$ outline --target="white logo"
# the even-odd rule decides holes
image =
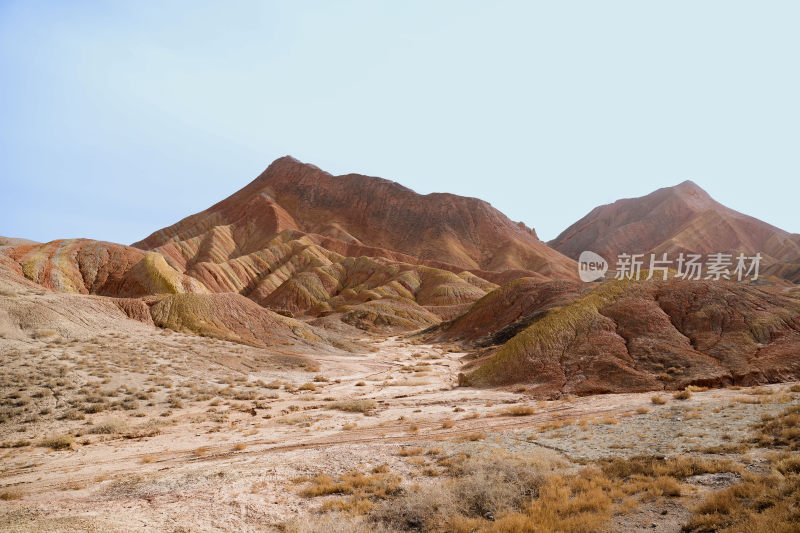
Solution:
[[[590,251],[583,251],[580,255],[578,261],[578,271],[580,279],[585,282],[591,282],[601,278],[604,276],[608,269],[608,264],[602,257],[595,253]]]

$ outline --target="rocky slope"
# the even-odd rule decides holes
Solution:
[[[2,275],[16,283],[32,283],[54,291],[126,298],[143,298],[166,294],[197,293],[236,293],[263,307],[286,315],[319,316],[334,314],[363,329],[416,329],[459,314],[499,284],[522,277],[575,277],[574,262],[541,243],[532,230],[511,221],[483,201],[446,194],[421,195],[390,181],[352,174],[336,177],[287,157],[277,160],[251,184],[207,210],[157,232],[132,247],[83,239],[64,240],[43,244],[13,239],[0,240]],[[140,308],[129,301],[127,310],[142,316]],[[217,319],[210,316],[202,319],[210,323]]]
[[[142,296],[161,293],[207,292],[201,283],[169,266],[162,255],[118,244],[82,239],[56,240],[46,244],[25,244],[6,248],[2,253],[19,266],[7,266],[30,280],[46,288],[61,292],[124,297]]]
[[[470,364],[461,384],[492,386],[525,383],[533,386],[532,393],[542,396],[670,389],[679,389],[689,385],[755,384],[800,378],[800,298],[734,282],[675,281],[659,282],[611,281],[582,290],[575,286],[519,281],[490,293],[463,316],[435,332],[439,339],[470,340],[475,344],[495,344]],[[488,335],[474,341],[484,330]],[[496,335],[505,329],[508,336]]]
[[[598,253],[613,264],[620,253],[655,253],[660,257],[664,252],[675,258],[679,252],[706,254],[722,252],[754,254],[761,252],[765,271],[793,281],[800,281],[800,235],[792,234],[726,207],[713,199],[706,192],[691,181],[686,181],[676,186],[663,188],[640,198],[624,199],[598,207],[568,228],[548,244],[565,255],[577,259],[582,251],[589,250]]]
[[[251,184],[221,202],[131,246],[81,239],[62,240],[44,244],[0,238],[0,331],[15,336],[35,335],[49,323],[93,331],[97,322],[121,320],[285,352],[360,351],[362,332],[396,333],[424,329],[427,341],[460,343],[473,351],[460,384],[496,387],[525,382],[537,396],[656,390],[698,385],[751,384],[800,378],[800,295],[785,283],[763,288],[740,283],[671,281],[584,283],[576,281],[576,263],[538,240],[533,231],[511,221],[483,201],[444,194],[419,195],[393,182],[358,175],[334,176],[290,158],[280,158]],[[612,260],[618,252],[761,252],[765,257],[764,273],[791,280],[800,275],[800,238],[721,206],[691,182],[596,209],[552,243],[572,257],[589,248]]]
[[[487,203],[477,199],[439,193],[422,195],[391,181],[355,174],[335,176],[289,157],[283,157],[274,162],[250,184],[231,196],[206,210],[156,232],[132,246],[149,250],[158,249],[179,264],[189,266],[203,261],[218,263],[261,250],[282,230],[295,230],[320,236],[317,243],[344,255],[356,256],[367,255],[407,261],[410,257],[429,262],[429,266],[448,266],[462,270],[529,270],[550,277],[574,277],[574,263],[540,241],[533,230],[510,220]]]

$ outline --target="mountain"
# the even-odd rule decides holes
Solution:
[[[482,200],[441,193],[422,195],[389,180],[355,174],[335,176],[287,156],[275,161],[251,183],[228,198],[197,214],[190,216],[171,226],[158,231],[132,246],[147,250],[158,250],[185,268],[200,262],[220,263],[264,249],[277,234],[285,231],[313,235],[312,240],[322,247],[346,256],[376,256],[408,262],[416,262],[453,271],[475,270],[494,271],[523,270],[535,272],[547,277],[574,277],[575,264],[539,240],[534,230],[514,222]]]
[[[547,244],[569,257],[577,258],[584,249],[594,251],[613,264],[619,254],[654,253],[660,257],[665,252],[673,259],[679,252],[706,254],[721,252],[752,255],[760,251],[763,257],[762,264],[768,272],[795,281],[800,281],[800,235],[792,234],[729,208],[719,203],[693,182],[686,181],[673,187],[663,188],[643,197],[619,200],[611,204],[598,207],[568,228]]]
[[[335,176],[286,156],[273,162],[258,178],[228,198],[130,246],[86,239],[66,239],[44,244],[0,237],[0,336],[25,339],[51,329],[64,336],[90,336],[106,324],[129,331],[157,327],[297,355],[365,351],[364,333],[395,333],[419,330],[423,340],[459,344],[470,352],[459,382],[463,385],[500,387],[524,382],[535,397],[672,389],[693,385],[755,384],[800,378],[800,292],[782,282],[765,286],[721,281],[608,281],[598,284],[577,282],[575,257],[586,248],[613,260],[618,253],[762,252],[766,273],[788,279],[800,278],[800,235],[793,235],[723,206],[691,182],[596,208],[551,243],[559,252],[538,240],[533,230],[512,221],[483,201],[446,194],[421,195],[390,181],[354,174]]]
[[[343,322],[365,330],[386,331],[420,329],[462,314],[470,305],[501,284],[524,276],[544,280],[554,277],[575,278],[575,263],[538,240],[533,230],[511,220],[482,200],[446,194],[420,195],[391,181],[354,174],[335,177],[315,167],[285,156],[272,163],[258,178],[230,197],[131,246],[85,239],[66,239],[43,244],[9,238],[0,239],[0,277],[18,288],[30,283],[56,292],[108,296],[131,318],[164,327],[201,333],[256,345],[262,342],[258,337],[294,316],[323,317],[333,314]],[[218,306],[229,310],[261,333],[246,334],[240,322],[217,311]]]
[[[483,297],[465,314],[427,334],[438,340],[462,341],[474,347],[486,346],[467,366],[460,379],[461,385],[498,386],[522,383],[530,385],[529,394],[542,397],[670,389],[675,390],[691,385],[705,386],[744,385],[799,379],[800,371],[800,297],[735,282],[685,281],[608,281],[600,285],[528,280],[518,280]]]

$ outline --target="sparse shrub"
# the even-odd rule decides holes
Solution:
[[[127,427],[126,421],[119,419],[107,419],[89,428],[89,432],[93,434],[116,434],[123,433]]]
[[[657,395],[652,397],[651,398],[651,402],[656,405],[663,405],[667,403],[667,401],[663,396],[659,396]]]
[[[417,456],[423,454],[424,450],[420,447],[402,447],[398,453],[398,455],[402,457],[406,457]]]
[[[74,436],[70,434],[60,435],[47,437],[40,442],[40,446],[49,448],[53,450],[71,449],[74,442]]]
[[[782,412],[775,416],[766,415],[759,424],[756,424],[754,442],[761,446],[781,448],[785,448],[792,451],[800,450],[800,405],[793,405],[788,407]]]
[[[533,414],[536,410],[530,406],[518,405],[517,406],[513,406],[501,411],[502,414],[508,416],[527,416]]]
[[[369,413],[377,408],[377,403],[371,399],[350,399],[346,400],[340,400],[327,405],[326,407],[330,409],[336,409],[341,411],[350,412]]]
[[[691,398],[692,394],[692,393],[688,388],[681,391],[679,391],[674,394],[673,393],[673,398],[677,400],[687,400]]]
[[[787,477],[774,474],[755,475],[749,473],[743,477],[742,482],[720,490],[708,493],[702,502],[693,509],[693,514],[684,530],[691,531],[760,532],[764,531],[787,532],[797,531],[797,525],[800,518],[800,480],[795,474]]]
[[[176,396],[170,396],[167,401],[168,404],[170,408],[175,409],[179,409],[184,407],[183,401],[178,397]]]
[[[161,423],[155,420],[149,420],[132,428],[125,433],[125,438],[142,438],[155,436],[161,433]]]
[[[22,492],[15,490],[7,490],[0,493],[0,500],[7,501],[21,499],[23,496]]]
[[[618,420],[616,418],[610,417],[606,417],[599,419],[597,423],[599,424],[606,425],[613,425],[618,424]]]

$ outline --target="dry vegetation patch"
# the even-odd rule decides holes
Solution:
[[[796,532],[800,523],[800,456],[796,453],[800,446],[800,406],[792,405],[776,416],[765,415],[760,423],[755,425],[753,442],[762,447],[775,448],[782,451],[768,456],[770,472],[761,474],[745,473],[741,483],[710,493],[693,510],[693,515],[684,530],[697,532],[714,531],[731,533],[736,532],[748,533],[765,531],[780,532]]]
[[[377,409],[377,403],[371,399],[346,399],[344,400],[335,401],[325,406],[329,409],[334,409],[347,412],[355,412],[367,414]]]

